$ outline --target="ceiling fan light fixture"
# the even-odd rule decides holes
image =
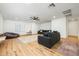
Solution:
[[[39,17],[32,16],[34,17],[29,17],[33,20],[36,21],[40,20]]]
[[[53,3],[49,4],[48,8],[49,7],[55,7],[55,5],[56,4]]]

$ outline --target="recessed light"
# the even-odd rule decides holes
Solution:
[[[53,16],[54,20],[56,17],[57,16]]]

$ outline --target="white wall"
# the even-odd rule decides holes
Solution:
[[[61,18],[52,20],[52,25],[51,23],[52,27],[52,31],[55,31],[53,30],[58,31],[59,31],[61,35],[61,37],[66,38],[67,37],[66,24],[66,18],[64,17],[65,18]]]
[[[3,33],[3,18],[1,14],[0,17],[0,33]]]
[[[68,22],[69,26],[68,27],[69,30],[68,31],[69,34],[67,35],[71,35],[78,36],[78,19],[77,18],[73,18],[72,20]]]
[[[79,17],[78,19],[78,39],[79,37]]]
[[[40,29],[43,30],[51,30],[51,22],[47,22],[45,23],[41,23],[40,25]]]
[[[40,26],[40,29],[48,30],[52,30],[52,31],[56,30],[60,32],[61,36],[61,37],[66,38],[67,37],[66,24],[66,18],[64,17],[62,18],[56,19],[51,21],[51,22],[42,23]]]
[[[27,34],[27,32],[32,31],[33,34],[36,34],[37,30],[38,30],[37,25],[36,23],[32,22],[21,21],[9,20],[4,20],[4,32],[13,32],[21,34]]]
[[[39,29],[39,24],[34,22],[32,22],[32,34],[37,34],[37,32]]]

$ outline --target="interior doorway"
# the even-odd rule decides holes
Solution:
[[[78,19],[76,18],[69,17],[65,18],[67,19],[67,33],[68,37],[77,37],[78,39]]]

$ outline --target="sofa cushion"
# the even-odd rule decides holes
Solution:
[[[47,32],[42,35],[49,37],[52,37],[53,32],[52,34],[52,32]]]

